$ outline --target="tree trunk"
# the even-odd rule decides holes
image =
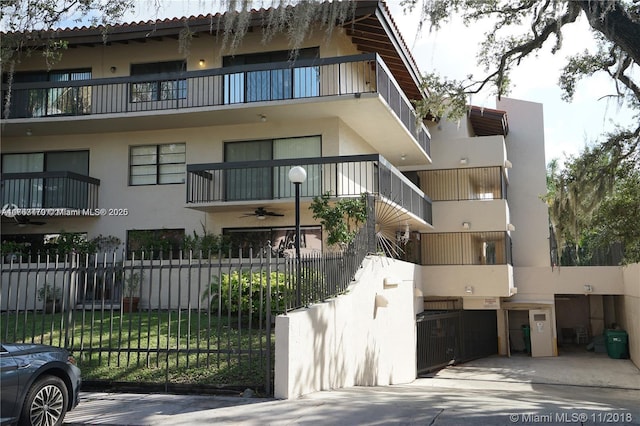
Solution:
[[[618,2],[606,1],[584,0],[580,2],[580,6],[587,17],[590,25],[593,29],[601,33],[612,42],[617,45],[631,57],[635,63],[640,65],[640,22],[634,21],[625,9]]]

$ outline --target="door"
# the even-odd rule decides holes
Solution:
[[[553,338],[551,318],[551,310],[530,310],[529,313],[530,333],[531,343],[531,357],[538,357],[553,356]]]
[[[19,375],[18,366],[13,357],[0,346],[0,381],[2,384],[2,391],[0,394],[0,423],[12,422],[17,419],[14,417],[10,417],[14,414],[17,414],[14,409],[19,388]]]

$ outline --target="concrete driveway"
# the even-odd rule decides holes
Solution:
[[[505,383],[551,384],[640,390],[640,370],[629,360],[608,358],[607,354],[590,352],[573,347],[560,352],[560,356],[556,357],[532,358],[525,355],[515,355],[508,358],[495,356],[480,359],[453,367],[447,368],[426,376],[441,379],[453,379],[483,381],[497,381]]]
[[[545,424],[625,424],[640,425],[640,371],[628,360],[613,360],[602,354],[581,352],[554,358],[535,358],[516,356],[509,358],[491,357],[448,368],[409,384],[384,387],[360,387],[314,393],[295,400],[284,400],[209,396],[184,396],[161,394],[111,394],[82,392],[80,405],[67,416],[67,425],[189,425],[212,424],[245,425],[452,425],[471,424],[482,425]]]

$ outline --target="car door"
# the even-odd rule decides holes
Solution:
[[[20,382],[19,377],[18,363],[10,353],[5,350],[4,346],[0,346],[0,423],[3,424],[15,421],[19,415],[16,405]]]

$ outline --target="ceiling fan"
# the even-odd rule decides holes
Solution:
[[[245,214],[244,213],[243,217],[251,216],[255,216],[256,218],[260,220],[264,220],[267,216],[280,216],[278,217],[284,216],[284,214],[276,213],[277,212],[268,211],[263,207],[258,207],[254,212]]]

